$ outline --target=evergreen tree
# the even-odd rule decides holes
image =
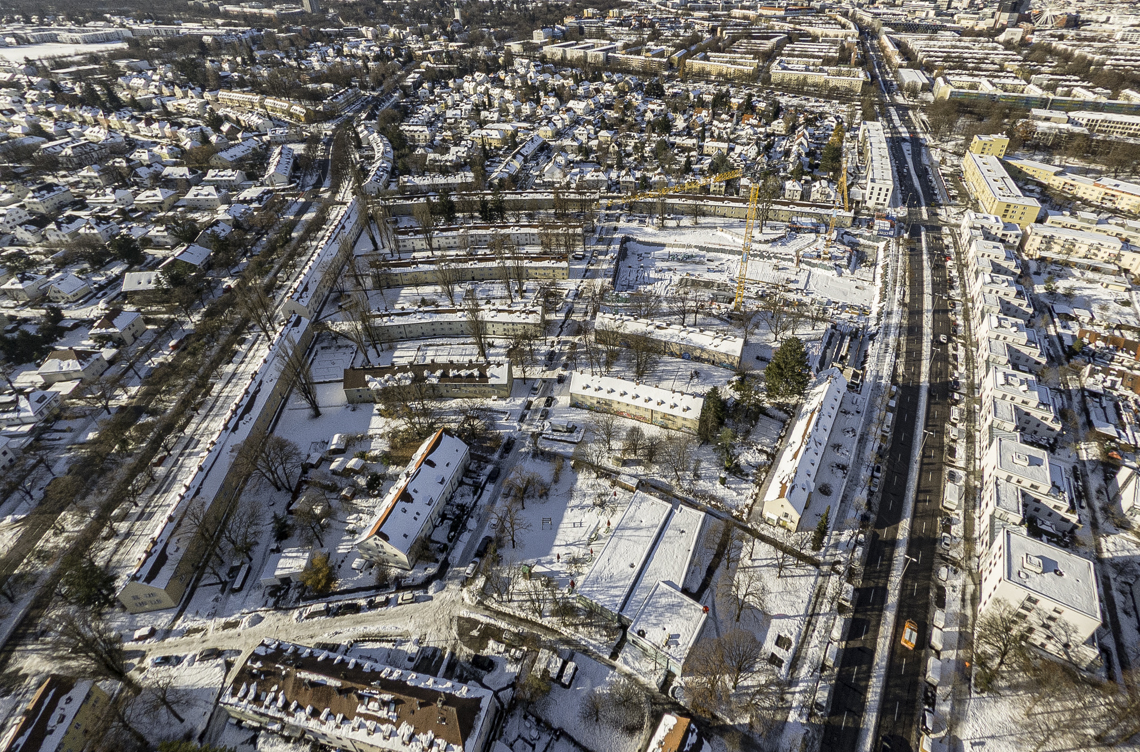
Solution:
[[[725,403],[717,388],[713,387],[706,393],[698,425],[698,437],[705,444],[716,440],[724,424],[727,412]]]
[[[830,505],[828,505],[820,519],[812,535],[811,546],[814,551],[819,551],[822,547],[829,528]]]
[[[809,382],[809,371],[806,351],[802,341],[796,337],[789,337],[783,341],[765,370],[768,395],[772,402],[789,405],[796,403],[803,397]]]

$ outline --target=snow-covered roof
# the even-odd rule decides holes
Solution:
[[[454,474],[464,472],[463,460],[469,447],[461,440],[441,429],[421,444],[396,484],[388,491],[358,543],[375,535],[406,555],[415,542],[426,520],[445,499],[442,490],[450,487]]]
[[[669,414],[686,419],[698,420],[704,401],[703,396],[693,395],[608,376],[599,376],[577,371],[572,376],[570,394],[577,395],[610,401]]]
[[[652,339],[679,345],[685,348],[699,348],[703,350],[716,352],[739,361],[745,343],[743,338],[730,335],[722,331],[706,330],[653,320],[649,320],[618,314],[600,312],[595,319],[595,329],[633,336],[642,336]]]
[[[429,749],[433,752],[454,752],[476,749],[486,735],[486,727],[493,719],[497,704],[491,691],[483,687],[440,678],[361,659],[351,658],[296,644],[265,640],[251,653],[219,700],[223,708],[263,719],[267,729],[281,731],[284,727],[304,729],[340,748],[365,748],[406,752]]]
[[[815,486],[815,481],[828,440],[839,413],[840,404],[847,387],[847,380],[838,369],[833,367],[821,373],[811,387],[788,434],[787,442],[776,464],[764,500],[785,499],[802,516]]]
[[[683,665],[689,652],[700,634],[707,617],[703,606],[682,592],[677,584],[667,581],[657,581],[645,601],[634,617],[628,631],[656,647],[679,665]]]
[[[1025,590],[1098,620],[1101,618],[1096,579],[1092,562],[1056,546],[1036,540],[1009,528],[1004,528],[995,545],[1001,546],[1002,574],[1003,579]]]
[[[678,588],[683,587],[688,568],[698,543],[706,515],[701,511],[682,505],[674,510],[650,555],[647,563],[627,599],[621,614],[632,619],[640,611],[660,581],[673,582]]]
[[[0,747],[7,752],[53,752],[61,748],[88,694],[93,687],[93,682],[86,680],[77,680],[52,674],[40,685],[19,721],[9,729],[4,738],[0,740]],[[87,734],[78,734],[76,741],[85,741]]]

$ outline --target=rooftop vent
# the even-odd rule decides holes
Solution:
[[[1043,565],[1042,560],[1038,557],[1027,553],[1024,556],[1023,565],[1026,570],[1040,575],[1043,571]]]

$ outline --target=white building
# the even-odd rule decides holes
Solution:
[[[1026,526],[1031,519],[1037,527],[1054,534],[1065,533],[1072,529],[1078,521],[1071,478],[1060,463],[1054,461],[1046,450],[1023,443],[1010,436],[999,436],[992,441],[981,463],[983,480],[982,519],[988,521],[992,538],[1003,525]]]
[[[834,425],[839,413],[840,404],[847,389],[847,380],[837,368],[830,368],[820,374],[810,388],[793,424],[788,431],[786,444],[770,473],[769,485],[762,501],[763,516],[766,522],[795,530],[809,504]]]
[[[615,341],[621,344],[627,344],[630,338],[641,337],[652,342],[663,354],[732,369],[739,368],[745,340],[720,330],[706,330],[653,320],[640,319],[627,315],[599,312],[595,320],[595,332],[601,341]]]
[[[98,377],[110,367],[100,351],[69,348],[55,351],[48,355],[37,371],[42,380],[46,384],[77,380],[88,382]]]
[[[415,546],[420,539],[431,534],[442,513],[444,505],[459,484],[469,460],[469,448],[464,442],[441,429],[419,447],[397,482],[382,499],[367,529],[355,544],[364,558],[389,564],[402,569],[411,569],[416,562]]]
[[[120,309],[113,309],[95,323],[89,333],[90,337],[106,337],[127,347],[139,338],[146,330],[146,324],[142,315],[134,311],[124,311]]]
[[[294,152],[289,146],[281,145],[274,150],[270,158],[263,181],[267,185],[273,187],[282,187],[289,184],[294,163]]]
[[[1021,434],[1042,441],[1050,441],[1060,433],[1062,426],[1057,405],[1049,388],[1040,385],[1032,375],[993,366],[982,383],[981,408],[981,425],[995,431]]]
[[[1026,628],[1029,642],[1042,650],[1086,668],[1098,657],[1097,647],[1089,641],[1102,623],[1096,578],[1092,562],[1058,547],[1037,541],[1011,529],[1004,529],[993,542],[982,566],[979,614],[1002,603],[1012,608]]]
[[[52,302],[63,304],[73,303],[80,300],[91,293],[91,287],[86,281],[70,273],[65,273],[51,281],[47,289],[47,296]]]
[[[879,121],[864,121],[860,133],[860,141],[866,173],[866,183],[864,203],[868,209],[885,209],[891,205],[895,184],[892,165],[883,126]]]

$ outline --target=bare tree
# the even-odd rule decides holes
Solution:
[[[476,346],[481,359],[486,360],[487,356],[486,347],[486,325],[483,319],[480,307],[474,287],[471,287],[465,295],[463,305],[466,316],[468,330]]]
[[[252,560],[252,553],[263,539],[264,523],[261,506],[250,497],[246,496],[239,499],[238,503],[221,529],[222,538],[233,555]]]
[[[366,365],[371,366],[371,359],[368,352],[368,344],[375,344],[372,337],[371,312],[367,297],[361,292],[356,292],[351,295],[348,300],[342,307],[347,325],[343,331],[364,356]]]
[[[504,484],[502,490],[503,495],[512,503],[517,502],[524,510],[526,498],[546,498],[550,490],[550,485],[541,474],[533,471],[527,471],[520,468],[515,470]]]
[[[978,682],[983,692],[996,679],[1011,660],[1018,657],[1022,654],[1027,636],[1025,621],[1013,606],[1001,600],[995,600],[979,615],[975,627],[975,659],[979,671]]]
[[[811,534],[796,532],[780,526],[774,526],[772,535],[781,546],[771,546],[776,568],[777,577],[781,579],[785,570],[790,566],[794,566],[800,560],[792,553],[796,551],[802,552],[810,543]]]
[[[661,311],[662,303],[660,296],[652,293],[638,291],[630,294],[626,309],[637,318],[648,320],[655,319]]]
[[[770,218],[774,203],[780,195],[781,187],[781,180],[775,175],[770,174],[764,177],[759,188],[757,209],[760,222],[759,232],[763,233],[767,222]]]
[[[278,346],[286,348],[286,353],[281,362],[281,375],[298,393],[302,399],[310,408],[314,417],[320,417],[321,413],[316,385],[304,350],[291,335]]]
[[[658,361],[661,351],[661,347],[659,343],[649,337],[639,334],[630,334],[626,338],[633,362],[633,368],[635,379],[639,381],[645,378],[652,370]]]
[[[438,405],[426,384],[419,378],[410,383],[387,386],[377,392],[377,401],[384,415],[401,421],[406,429],[416,437],[423,438],[437,431],[443,423],[443,417]]]
[[[433,214],[430,199],[415,204],[413,210],[413,217],[419,226],[429,250],[429,254],[434,256],[434,246],[435,218]]]
[[[757,670],[762,662],[762,644],[751,631],[737,628],[727,633],[718,639],[722,662],[732,690],[735,691],[743,681]]]
[[[607,454],[613,451],[613,444],[618,435],[619,429],[616,416],[609,413],[598,413],[593,420],[591,424],[595,438],[600,440],[604,443],[605,451]]]
[[[682,432],[675,432],[665,440],[659,460],[659,467],[672,473],[676,484],[681,485],[682,480],[689,471],[694,460],[697,443],[695,437],[690,434]]]
[[[534,351],[535,338],[533,334],[523,331],[518,331],[511,339],[507,351],[508,359],[514,368],[518,370],[525,384],[529,369],[538,363]]]
[[[759,310],[772,336],[773,342],[779,341],[786,331],[790,321],[790,307],[777,295],[771,295],[762,297],[759,303]]]
[[[301,496],[293,506],[292,513],[302,539],[309,545],[315,543],[319,546],[324,547],[323,535],[334,515],[331,499],[325,492],[314,486],[310,486]]]
[[[436,264],[434,272],[435,281],[441,290],[448,299],[453,307],[456,303],[456,289],[459,278],[459,272],[457,267],[449,261],[442,259]]]
[[[267,338],[271,340],[276,320],[276,304],[260,283],[243,281],[233,288],[235,306],[241,315],[249,319]]]
[[[516,548],[518,535],[531,529],[532,525],[523,514],[523,507],[519,504],[512,501],[501,507],[493,516],[495,527],[501,535],[510,541],[512,549]]]
[[[293,441],[271,433],[264,441],[259,442],[252,438],[245,440],[238,446],[234,462],[243,473],[257,473],[268,482],[277,491],[287,490],[292,487],[294,473],[300,470],[303,457],[300,448]]]
[[[747,611],[751,610],[764,611],[766,591],[763,578],[758,568],[751,566],[739,566],[731,580],[725,582],[722,588],[724,598],[728,601],[736,622],[740,622],[742,615]]]
[[[622,449],[622,453],[623,457],[629,457],[640,458],[644,439],[644,435],[640,427],[635,425],[630,427],[626,432]]]

